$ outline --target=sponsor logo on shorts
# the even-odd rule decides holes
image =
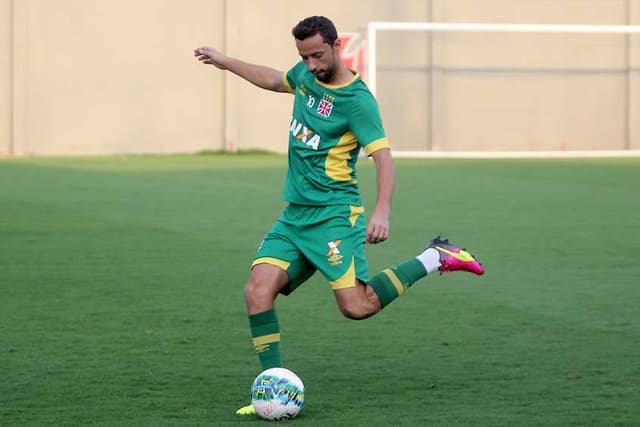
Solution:
[[[342,263],[343,257],[340,251],[339,246],[341,244],[341,240],[334,240],[327,243],[329,250],[327,253],[327,257],[328,261],[331,266],[336,266]]]

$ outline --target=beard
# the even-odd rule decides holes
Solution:
[[[335,75],[336,71],[336,68],[335,63],[334,65],[330,67],[325,70],[317,71],[314,74],[316,78],[320,81],[324,83],[330,83],[333,79]]]

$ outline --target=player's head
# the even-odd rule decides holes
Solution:
[[[340,42],[336,28],[330,19],[322,16],[311,16],[300,21],[292,30],[298,52],[310,71],[315,75],[318,80],[325,83],[330,83],[333,79],[340,64],[339,53]]]

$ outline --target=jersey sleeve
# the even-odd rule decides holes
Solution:
[[[301,66],[306,67],[303,62],[299,62],[286,72],[283,76],[283,82],[288,89],[290,93],[295,93],[295,90],[298,86],[301,73],[300,72]]]
[[[382,122],[377,102],[370,93],[365,94],[367,95],[359,97],[353,110],[350,121],[350,127],[352,132],[356,137],[362,146],[365,152],[368,156],[381,149],[390,147]]]

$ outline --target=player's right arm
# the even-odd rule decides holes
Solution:
[[[284,74],[283,71],[278,70],[265,66],[247,63],[238,59],[226,55],[214,48],[205,46],[195,49],[194,54],[202,63],[212,65],[222,70],[228,70],[255,85],[261,88],[277,92],[290,92],[290,88],[285,84],[283,78]]]

